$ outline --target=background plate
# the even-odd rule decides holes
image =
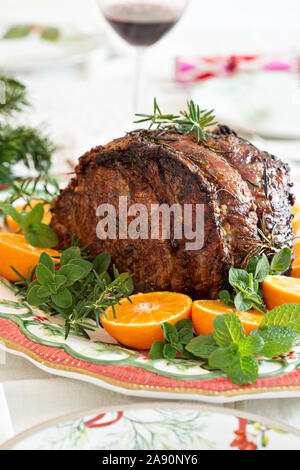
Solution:
[[[186,449],[219,450],[239,449],[244,450],[295,450],[300,449],[300,432],[283,424],[254,415],[237,411],[203,405],[164,404],[151,402],[138,405],[132,405],[120,407],[110,407],[78,413],[59,418],[42,424],[23,433],[3,445],[1,449],[25,450],[29,449],[40,450],[82,449],[89,450],[113,450],[117,449],[128,450],[182,450]]]
[[[234,76],[213,78],[195,85],[191,98],[203,108],[213,108],[217,110],[217,121],[227,123],[238,132],[249,134],[255,134],[265,138],[300,139],[300,75],[284,72],[256,72],[252,73],[241,73]]]
[[[60,38],[54,42],[42,40],[38,34],[33,32],[27,37],[16,39],[0,39],[0,69],[10,73],[25,72],[31,71],[37,69],[61,65],[65,66],[79,63],[86,59],[87,55],[94,50],[99,49],[103,51],[103,57],[106,50],[105,34],[100,33],[97,35],[92,35],[79,31],[70,25],[58,26],[61,33]],[[3,36],[10,26],[1,25],[0,28],[0,38],[4,37]]]

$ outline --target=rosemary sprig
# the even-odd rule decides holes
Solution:
[[[186,135],[190,133],[194,133],[197,141],[203,140],[206,141],[207,134],[206,130],[207,128],[217,124],[214,114],[214,110],[201,110],[199,106],[195,104],[193,100],[187,101],[187,110],[181,111],[180,110],[179,115],[169,114],[162,114],[161,110],[155,97],[154,104],[153,114],[136,114],[136,116],[142,118],[133,122],[138,123],[150,122],[149,127],[151,130],[155,125],[157,130],[165,126],[173,126],[175,130]]]
[[[24,206],[24,210],[27,206],[31,206],[31,201],[39,200],[46,204],[52,205],[55,197],[59,194],[59,187],[58,183],[55,178],[47,174],[44,176],[40,175],[36,178],[26,178],[28,179],[17,181],[19,180],[12,181],[9,187],[9,193],[7,197],[3,202],[9,204],[13,204],[20,200]]]

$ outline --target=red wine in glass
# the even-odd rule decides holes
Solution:
[[[155,43],[176,24],[180,17],[182,12],[176,8],[153,3],[137,3],[127,3],[125,2],[108,6],[104,11],[104,16],[118,34],[131,45],[138,46],[150,46]]]
[[[97,0],[103,14],[106,19],[115,31],[128,43],[136,48],[136,61],[134,87],[134,108],[135,112],[141,110],[140,106],[147,92],[145,85],[145,81],[142,77],[144,55],[147,48],[155,43],[175,25],[182,15],[189,1],[188,0]]]

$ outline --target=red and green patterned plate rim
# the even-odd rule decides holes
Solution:
[[[147,354],[111,343],[112,339],[101,329],[91,340],[73,334],[65,341],[63,328],[57,323],[57,319],[48,317],[38,309],[31,310],[16,297],[11,286],[5,286],[2,281],[0,288],[0,336],[0,348],[28,359],[40,368],[53,374],[79,379],[112,390],[131,395],[156,398],[198,400],[219,403],[254,398],[281,397],[300,397],[300,345],[291,354],[270,360],[260,360],[259,377],[253,385],[237,386],[221,373],[212,372],[204,369],[199,361],[179,360],[151,360]]]
[[[236,410],[204,404],[186,403],[167,403],[151,401],[137,404],[107,407],[75,413],[46,422],[25,431],[0,446],[0,450],[119,450],[183,450],[187,449],[210,450],[295,450],[300,449],[300,431],[284,424],[266,418]],[[197,463],[196,459],[186,461],[185,456],[181,455],[176,463]],[[102,457],[102,464],[116,463],[108,458],[106,452]],[[161,463],[175,463],[173,459],[169,460],[163,459]]]

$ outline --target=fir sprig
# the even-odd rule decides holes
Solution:
[[[7,119],[13,117],[15,113],[21,112],[28,103],[26,96],[26,89],[24,85],[13,79],[4,76],[0,76],[0,85],[4,84],[4,102],[0,104],[0,184],[10,182],[19,177],[14,171],[14,167],[16,163],[21,162],[28,168],[33,168],[41,174],[46,174],[50,167],[51,161],[51,157],[56,148],[49,138],[42,133],[39,129],[32,128],[25,126],[15,126]]]
[[[4,103],[0,103],[0,115],[9,116],[15,112],[20,112],[24,107],[28,105],[28,102],[26,98],[26,87],[21,83],[17,80],[0,75],[1,86],[4,85]]]
[[[32,165],[40,174],[46,174],[50,168],[51,162],[51,157],[55,149],[55,147],[48,137],[42,135],[39,130],[22,126],[14,128],[7,124],[5,125],[0,125],[0,184],[8,181],[14,179],[13,165],[19,162],[23,162],[26,167],[31,169]]]
[[[158,129],[165,126],[174,126],[175,130],[186,135],[190,133],[194,133],[197,141],[203,140],[206,141],[207,134],[206,130],[207,128],[217,124],[214,114],[214,110],[204,110],[200,109],[199,105],[196,105],[193,100],[187,101],[187,110],[180,111],[178,115],[170,114],[162,114],[161,110],[155,97],[154,104],[153,114],[136,114],[136,116],[142,118],[134,122],[139,123],[149,122],[149,129],[152,129],[154,125]]]

